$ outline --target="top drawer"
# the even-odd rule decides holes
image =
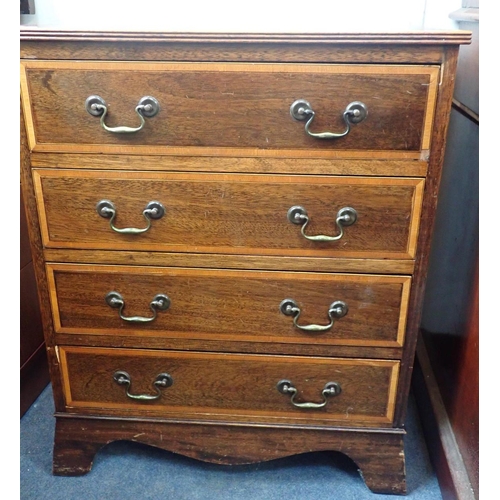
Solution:
[[[87,62],[23,61],[21,68],[22,95],[31,149],[39,151],[133,153],[142,154],[279,156],[288,157],[371,157],[420,158],[420,151],[429,148],[439,70],[436,66],[295,64]],[[313,134],[327,132],[342,134],[349,128],[347,135],[339,138],[322,139],[310,136],[304,127],[312,116],[309,111],[302,122],[291,117],[291,105],[298,100],[307,100],[314,114],[308,130]],[[104,120],[85,110],[88,96],[99,96],[104,100],[106,109]],[[153,96],[160,105],[156,116],[142,118],[143,108],[135,109],[144,96]],[[353,115],[344,113],[352,102],[363,102],[369,114],[359,123],[351,124]],[[142,129],[134,132],[119,132],[119,128],[138,129],[143,121]],[[96,112],[104,112],[99,106]]]

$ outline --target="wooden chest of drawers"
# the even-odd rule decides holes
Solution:
[[[54,474],[73,475],[89,472],[95,453],[108,442],[120,439],[136,440],[207,461],[228,464],[250,463],[308,451],[333,450],[345,453],[356,462],[373,492],[405,492],[403,439],[405,415],[459,43],[469,43],[468,32],[381,35],[194,35],[25,31],[21,39],[22,170],[56,410]]]

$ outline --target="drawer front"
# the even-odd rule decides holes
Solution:
[[[403,343],[411,278],[403,276],[356,275],[317,273],[292,273],[272,271],[236,271],[143,267],[71,265],[67,264],[48,264],[47,269],[56,333],[63,333],[200,339],[207,340],[252,341],[261,342],[400,347]],[[168,308],[162,309],[153,304],[153,298],[160,294],[168,296]],[[294,301],[295,309],[291,310],[280,304],[288,298]],[[119,294],[118,302],[105,299],[111,291]],[[154,319],[150,321],[129,320],[136,317]]]
[[[250,419],[254,422],[265,421],[279,421],[315,424],[323,422],[328,424],[374,426],[389,425],[393,417],[399,362],[395,361],[253,355],[143,350],[119,350],[98,348],[62,347],[60,351],[66,405],[70,408],[85,408],[141,414],[150,413],[173,417],[235,421]],[[287,380],[288,390],[278,391],[278,383]],[[325,395],[324,390],[330,382],[331,392]],[[316,407],[304,408],[303,403],[313,403]],[[145,396],[150,398],[137,399],[133,396]]]
[[[409,259],[414,257],[420,216],[424,179],[390,178],[203,174],[186,174],[139,172],[107,172],[64,170],[34,170],[34,178],[37,194],[43,242],[46,247],[63,248],[169,251],[180,252],[364,258],[390,258]],[[140,234],[123,234],[111,229],[110,221],[118,231],[125,228],[146,229],[149,223],[143,213],[151,201],[158,201],[164,208],[164,216],[151,221],[150,229]],[[115,219],[103,217],[96,209],[100,201],[113,203]],[[290,217],[292,207],[303,207],[308,219]],[[355,209],[356,217],[351,226],[342,219],[344,213],[353,214],[349,209]],[[316,241],[317,236],[326,236],[334,241]]]
[[[28,122],[31,148],[42,151],[69,151],[140,152],[170,154],[198,154],[210,147],[209,154],[224,155],[236,153],[261,156],[281,154],[330,156],[378,151],[399,156],[419,157],[419,152],[429,148],[439,69],[432,66],[291,64],[141,63],[25,61],[22,66],[21,77],[23,101]],[[309,127],[311,133],[329,132],[342,135],[348,128],[343,115],[350,103],[361,101],[369,113],[362,123],[350,125],[348,135],[335,139],[319,139],[306,134],[305,121],[293,120],[290,110],[291,104],[300,99],[308,101],[315,116]],[[134,133],[120,133],[105,130],[101,125],[101,119],[87,112],[85,105],[87,98],[96,94],[104,100],[107,110],[103,122],[108,128],[125,127],[138,128],[142,122],[135,109],[142,97],[151,96],[159,102],[159,113],[146,119],[142,129]]]

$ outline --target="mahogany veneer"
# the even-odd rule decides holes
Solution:
[[[48,248],[82,248],[129,250],[147,250],[274,255],[360,257],[375,258],[409,258],[414,257],[424,184],[423,179],[358,177],[222,175],[214,174],[176,174],[137,172],[96,172],[35,169],[33,173],[41,217],[43,243]],[[345,206],[351,206],[359,213],[355,226],[345,228],[350,237],[338,248],[330,244],[306,241],[300,233],[300,228],[287,220],[287,210],[296,205],[303,206],[310,215],[309,234],[334,232],[336,213]],[[166,215],[152,223],[152,229],[138,238],[128,235],[118,235],[109,229],[109,221],[97,215],[96,206],[101,199],[109,199],[117,207],[116,226],[145,226],[142,213],[148,201],[157,200],[165,207]],[[218,167],[214,158],[213,169]],[[145,192],[149,198],[144,200]]]
[[[404,423],[459,44],[471,41],[468,32],[352,35],[243,35],[55,32],[39,30],[21,32],[22,176],[56,410],[54,474],[77,475],[89,472],[95,454],[104,444],[121,439],[135,440],[210,462],[229,464],[251,463],[309,451],[336,450],[355,460],[369,489],[385,493],[405,493]],[[298,99],[308,100],[315,113],[310,132],[343,132],[351,115],[342,115],[350,102],[363,101],[369,115],[339,139],[323,139],[307,135],[304,121],[293,120],[289,106]],[[158,99],[161,110],[138,130],[119,134],[115,127],[139,128],[138,100],[149,95]],[[85,100],[95,94],[106,100],[107,113],[102,120],[86,111]],[[150,201],[161,202],[166,213],[153,220],[143,210]],[[116,211],[112,221],[96,211],[100,200],[112,201]],[[287,212],[298,205],[305,208],[309,222],[291,218]],[[348,226],[337,212],[352,207],[357,214]],[[309,238],[318,235],[339,236],[326,242]],[[131,227],[146,230],[125,234],[118,231]]]
[[[227,422],[275,422],[324,425],[360,425],[366,427],[386,426],[392,422],[399,363],[393,360],[374,360],[253,355],[239,354],[139,350],[66,347],[60,349],[61,361],[65,381],[64,390],[68,408],[94,409],[97,413],[118,414],[125,412],[130,415],[140,416],[159,414],[166,418],[198,418],[209,420],[224,418]],[[304,401],[321,401],[321,394],[325,381],[338,383],[342,389],[323,409],[308,408],[298,412],[290,403],[290,396],[280,394],[276,385],[283,379],[290,380],[300,393],[297,399]],[[173,381],[172,387],[161,388],[162,399],[144,402],[141,406],[126,396],[125,389],[116,384],[113,377],[118,365],[131,376],[130,393],[155,394],[153,383],[157,375],[167,370]]]
[[[295,100],[306,95],[317,114],[315,129],[342,127],[342,118],[330,112],[332,108],[342,110],[353,100],[361,101],[378,117],[361,130],[356,127],[336,149],[417,151],[428,148],[439,73],[438,66],[337,65],[251,64],[182,63],[178,64],[134,62],[82,62],[24,61],[21,79],[33,125],[28,137],[35,150],[54,151],[69,150],[113,152],[117,147],[133,151],[150,151],[152,145],[162,153],[186,147],[235,148],[257,148],[261,150],[297,150],[294,155],[310,156],[312,150],[323,149],[326,143],[309,138],[288,115],[288,109]],[[137,122],[134,109],[141,97],[151,95],[160,102],[160,112],[148,122],[143,131],[127,139],[126,143],[117,135],[103,135],[83,107],[91,89],[99,89],[98,95],[109,104],[108,125],[114,126]]]
[[[410,284],[410,278],[397,276],[212,270],[174,268],[70,265],[66,264],[47,264],[48,283],[52,291],[52,306],[55,333],[121,334],[144,336],[242,341],[247,340],[282,343],[287,342],[322,345],[403,346]],[[342,299],[350,309],[345,316],[337,319],[333,328],[320,334],[302,331],[294,327],[292,318],[279,313],[280,302],[288,298],[293,298],[301,309],[300,323],[328,322],[327,310],[334,301]],[[156,320],[141,327],[122,320],[117,312],[106,303],[105,296],[112,291],[120,292],[125,302],[124,315],[151,315],[149,304],[156,294],[163,293],[171,300],[168,310],[159,313]]]

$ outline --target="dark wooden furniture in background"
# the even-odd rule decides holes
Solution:
[[[350,35],[262,35],[45,32],[40,30],[21,34],[21,82],[24,119],[22,171],[38,282],[56,409],[54,473],[72,476],[88,472],[98,449],[112,440],[132,439],[214,463],[251,463],[309,451],[332,450],[343,452],[356,462],[368,487],[377,492],[405,493],[404,437],[405,418],[459,45],[470,41],[469,32]],[[311,131],[347,132],[336,141],[308,136],[305,121],[293,120],[293,109],[310,119]],[[159,114],[145,119],[142,114],[155,109],[151,97],[146,108],[137,102],[144,96],[152,96],[160,102]],[[329,242],[308,239],[319,234],[334,236]],[[291,105],[298,99],[308,100],[314,112],[303,109],[309,104]],[[368,109],[367,119],[353,124],[364,112],[360,100]]]
[[[20,0],[20,14],[35,14],[35,7],[34,0]]]
[[[460,27],[472,31],[472,44],[461,49],[458,63],[455,89],[448,136],[448,147],[444,162],[439,204],[436,219],[436,228],[430,260],[429,275],[423,309],[422,334],[417,351],[417,363],[414,380],[414,389],[424,428],[431,457],[437,473],[444,500],[471,500],[479,498],[479,276],[478,272],[479,204],[479,17],[478,0],[463,0],[463,8],[450,16],[458,22]]]
[[[27,225],[22,190],[21,191],[20,216],[20,367],[20,412],[21,418],[49,382],[49,376],[47,358],[45,347],[43,330],[41,322],[39,304],[36,281],[34,272]]]

